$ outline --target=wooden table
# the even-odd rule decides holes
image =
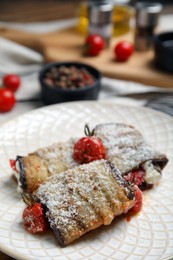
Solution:
[[[15,258],[12,258],[1,252],[0,253],[0,260],[13,260]]]
[[[0,21],[15,22],[29,22],[50,21],[60,19],[72,18],[73,17],[77,15],[77,9],[76,7],[80,1],[78,0],[72,0],[74,1],[66,0],[61,1],[59,0],[28,0],[30,1],[24,0],[16,0],[18,1],[11,0],[5,1],[7,0],[1,0],[0,17]]]

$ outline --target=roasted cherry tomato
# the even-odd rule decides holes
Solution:
[[[95,160],[105,159],[106,155],[106,151],[104,146],[100,138],[89,136],[79,139],[75,144],[74,147],[74,158],[79,164],[88,163]]]
[[[10,164],[12,170],[17,171],[16,166],[16,160],[13,160],[11,159],[9,160]]]
[[[24,226],[27,231],[31,233],[35,233],[42,232],[46,231],[47,227],[47,222],[44,216],[42,205],[40,203],[36,203],[32,206],[28,206],[24,209],[23,214],[23,216]]]
[[[104,48],[105,46],[105,42],[103,38],[99,35],[95,34],[93,34],[89,35],[86,39],[85,44],[85,54],[91,56],[95,56],[99,54]]]
[[[14,94],[11,90],[5,88],[1,88],[0,91],[0,112],[7,112],[11,110],[14,106],[16,102],[16,100]]]
[[[141,168],[138,169],[133,171],[124,176],[125,179],[131,182],[132,182],[138,186],[142,184],[145,180],[144,179],[145,174],[145,170]]]
[[[134,47],[133,44],[127,41],[122,41],[120,42],[115,46],[114,51],[116,58],[119,61],[124,61],[128,60],[131,55],[132,55],[134,51]]]
[[[140,189],[135,185],[135,193],[136,201],[133,207],[130,209],[129,213],[131,214],[135,214],[139,213],[142,207],[142,193]]]
[[[20,77],[18,75],[12,74],[7,74],[9,75],[5,75],[3,79],[3,85],[7,88],[14,92],[18,89],[21,83]]]

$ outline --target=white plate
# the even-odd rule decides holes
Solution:
[[[7,123],[0,128],[0,250],[13,257],[19,259],[44,259],[49,260],[62,259],[114,259],[118,260],[127,259],[135,260],[144,259],[163,259],[173,254],[173,181],[172,173],[173,165],[173,121],[171,117],[165,115],[145,108],[118,106],[110,102],[75,102],[47,107],[33,111]],[[83,135],[83,126],[87,121],[92,127],[96,124],[106,122],[120,122],[129,123],[133,125],[143,133],[145,137],[153,146],[161,151],[166,153],[170,160],[163,173],[163,177],[159,186],[152,190],[145,192],[143,209],[140,214],[132,218],[131,222],[127,222],[125,217],[119,217],[110,225],[91,232],[65,248],[60,248],[57,244],[52,233],[41,235],[30,235],[23,229],[21,216],[24,205],[19,196],[16,192],[14,183],[10,179],[10,168],[8,162],[9,158],[13,158],[17,155],[23,155],[33,151],[39,147],[46,146],[58,141],[67,139],[72,136]]]

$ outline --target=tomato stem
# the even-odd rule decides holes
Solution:
[[[94,129],[91,131],[88,124],[86,123],[84,128],[84,132],[86,136],[93,136],[94,134]]]
[[[21,193],[22,198],[25,204],[29,206],[33,206],[34,204],[34,200],[32,195],[31,194]]]

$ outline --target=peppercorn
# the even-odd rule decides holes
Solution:
[[[91,86],[94,82],[95,79],[94,78],[87,69],[83,68],[78,68],[74,66],[66,67],[68,66],[63,65],[59,67],[53,67],[45,74],[45,78],[44,79],[45,83],[51,87],[59,88],[64,89],[68,89],[83,88],[89,86]]]

